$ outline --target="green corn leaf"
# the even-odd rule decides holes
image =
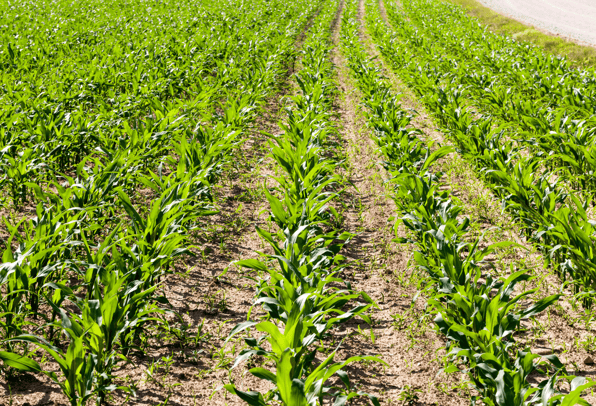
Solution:
[[[582,399],[581,398],[581,393],[586,390],[596,385],[596,381],[591,381],[577,387],[567,395],[562,395],[556,396],[550,399],[549,405],[553,403],[553,401],[562,399],[560,406],[573,406],[578,405],[585,406],[589,406],[589,403]]]
[[[292,381],[293,369],[292,356],[289,348],[286,348],[280,351],[280,358],[277,362],[276,379],[281,398],[285,405],[290,405],[293,398]]]
[[[39,364],[35,361],[27,357],[12,353],[3,351],[0,351],[0,358],[4,363],[4,365],[12,367],[21,371],[32,372],[41,372],[41,368]]]
[[[242,260],[236,261],[233,263],[237,265],[237,266],[264,271],[268,271],[268,267],[262,262],[255,259],[245,259],[247,260]]]
[[[232,330],[228,336],[224,344],[226,343],[237,334],[241,332],[258,324],[258,322],[248,321],[244,322],[242,322],[236,325]]]
[[[305,395],[304,390],[304,384],[301,380],[297,379],[292,379],[291,390],[291,394],[289,399],[286,403],[286,405],[297,406],[308,406],[308,401]]]
[[[253,368],[249,370],[250,373],[255,376],[261,379],[265,379],[275,384],[277,384],[277,378],[275,374],[263,368],[257,367],[258,368]]]
[[[252,391],[248,392],[237,390],[234,384],[228,384],[223,387],[229,392],[239,397],[251,406],[267,406],[267,405],[263,398],[262,394]]]
[[[527,309],[520,313],[522,319],[530,317],[541,312],[554,303],[558,300],[561,295],[559,294],[555,294],[542,299]]]
[[[289,348],[289,344],[283,334],[281,333],[276,325],[270,322],[262,322],[256,325],[256,329],[259,331],[268,333],[269,337],[266,339],[271,343],[273,351],[279,356],[281,357],[285,350]]]

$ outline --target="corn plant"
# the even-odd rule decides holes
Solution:
[[[541,312],[558,299],[558,294],[540,300],[524,310],[517,310],[516,302],[537,292],[529,290],[512,297],[515,285],[531,278],[523,271],[514,272],[506,279],[495,279],[483,269],[484,258],[496,249],[513,246],[512,242],[503,242],[480,249],[480,239],[468,244],[465,239],[470,220],[461,216],[461,208],[452,202],[448,192],[440,189],[442,174],[431,172],[433,143],[423,148],[415,137],[416,132],[385,124],[388,117],[399,117],[393,112],[399,108],[380,72],[372,67],[358,39],[359,35],[358,23],[354,18],[355,9],[353,4],[342,28],[342,46],[353,74],[363,94],[375,140],[386,160],[385,165],[392,175],[396,204],[403,216],[397,220],[412,231],[413,239],[397,239],[401,242],[415,242],[418,248],[415,257],[417,264],[428,273],[430,281],[425,291],[430,297],[427,310],[434,314],[438,330],[448,338],[449,360],[468,364],[467,371],[483,402],[492,405],[561,404],[572,404],[579,399],[582,390],[572,376],[567,376],[561,363],[554,355],[537,365],[532,361],[539,356],[521,351],[513,358],[514,335],[522,320]],[[453,134],[475,134],[484,137],[480,143],[478,138],[468,140],[458,136],[467,147],[466,152],[481,164],[489,161],[483,155],[492,141],[502,133],[490,130],[486,120],[480,125],[474,125],[463,100],[464,91],[458,87],[443,89],[431,78],[436,71],[427,73],[427,81],[412,77],[427,105],[433,109]],[[406,65],[406,61],[390,50],[385,27],[374,16],[378,13],[377,4],[368,1],[366,10],[376,10],[367,16],[367,23],[373,36],[384,45],[381,50],[388,58],[395,56],[394,63]],[[495,159],[484,175],[509,177],[513,149],[496,149]],[[557,202],[556,195],[545,193],[538,198],[529,197],[523,203],[544,215]],[[573,382],[573,394],[556,394],[556,379],[566,379]],[[520,163],[518,178],[534,186],[533,168]],[[547,375],[548,379],[535,388],[526,380],[529,374],[538,371]],[[439,158],[454,150],[439,148],[435,152]],[[405,20],[393,18],[394,24],[400,29],[407,24]],[[556,370],[549,377],[547,363]],[[413,165],[421,156],[426,163]],[[424,86],[433,90],[425,93],[419,90]],[[447,370],[460,371],[455,364]],[[542,193],[545,187],[536,189],[534,193]],[[416,46],[425,47],[422,40]],[[401,123],[410,124],[406,118]],[[396,139],[401,143],[395,148]]]
[[[593,182],[590,142],[594,135],[583,103],[588,101],[584,90],[592,85],[584,80],[585,74],[571,69],[565,60],[546,56],[536,48],[529,49],[532,57],[526,60],[528,49],[522,49],[510,39],[489,35],[459,10],[437,1],[411,0],[403,9],[387,6],[390,28],[369,17],[368,24],[385,59],[402,78],[421,98],[454,141],[462,155],[470,161],[520,225],[529,239],[534,242],[556,269],[562,279],[575,279],[575,289],[592,289],[591,263],[572,253],[590,251],[593,244],[592,237],[576,237],[576,230],[589,228],[581,215],[572,220],[567,213],[590,206],[593,193],[589,191]],[[523,61],[510,72],[501,64],[520,54],[524,54]],[[566,72],[558,83],[575,83],[575,90],[566,87],[554,90],[555,75]],[[499,45],[499,52],[493,53],[484,46],[489,43]],[[436,30],[438,24],[451,27],[448,31]],[[457,37],[467,45],[453,42]],[[565,222],[572,225],[563,231]],[[590,305],[591,301],[586,298],[583,304]],[[473,45],[473,38],[482,40]]]
[[[209,2],[199,5],[191,0],[176,4],[174,15],[166,4],[154,7],[149,20],[139,19],[137,6],[106,5],[93,21],[79,8],[66,23],[61,5],[56,5],[56,16],[42,22],[53,27],[67,23],[74,36],[65,37],[55,31],[33,36],[27,46],[15,35],[0,52],[0,64],[7,70],[0,83],[7,96],[0,101],[0,174],[3,202],[8,195],[19,210],[32,199],[37,207],[34,218],[8,225],[11,235],[4,248],[0,274],[3,314],[1,322],[3,371],[24,370],[41,373],[41,369],[31,358],[31,346],[40,348],[61,366],[59,374],[44,372],[59,385],[72,404],[86,404],[92,397],[104,403],[108,392],[116,389],[112,373],[126,353],[140,344],[146,322],[156,323],[155,315],[162,312],[156,304],[168,301],[154,293],[159,282],[181,256],[190,254],[189,234],[201,225],[201,217],[216,213],[210,193],[259,113],[265,100],[272,96],[296,55],[294,42],[318,6],[318,1],[306,0],[291,3],[260,1],[239,5]],[[44,2],[34,6],[22,4],[12,18],[21,13],[35,15],[50,6]],[[20,25],[19,32],[27,31],[31,22],[40,29],[42,20],[32,19]],[[74,302],[77,312],[65,312],[66,301]],[[106,42],[97,42],[90,30],[102,33]],[[163,28],[167,37],[152,35]],[[37,336],[25,334],[35,327]],[[144,199],[152,201],[144,211]],[[59,345],[64,336],[68,347]],[[262,17],[276,14],[276,20]]]
[[[283,194],[283,198],[279,198],[268,192],[266,196],[271,206],[270,219],[278,226],[278,231],[273,233],[257,228],[258,233],[273,249],[273,255],[261,254],[264,260],[237,260],[236,265],[257,271],[263,275],[258,279],[254,305],[261,305],[271,321],[239,323],[230,333],[228,340],[241,332],[253,328],[266,334],[258,339],[251,337],[243,339],[248,347],[240,352],[232,368],[255,355],[263,356],[275,363],[275,373],[263,368],[253,368],[249,372],[255,376],[273,383],[275,388],[264,394],[252,391],[242,391],[233,384],[225,385],[225,389],[251,405],[266,405],[275,400],[285,405],[322,405],[326,396],[334,397],[336,405],[342,405],[355,396],[365,396],[378,406],[376,397],[353,391],[346,374],[342,369],[350,363],[364,360],[383,363],[382,359],[372,356],[352,357],[342,363],[333,363],[336,350],[317,366],[314,361],[318,350],[310,348],[317,340],[321,340],[338,324],[357,316],[371,324],[371,318],[364,313],[375,304],[366,293],[354,291],[346,282],[346,290],[332,286],[343,281],[339,277],[344,258],[338,252],[350,238],[350,234],[326,230],[334,228],[337,213],[327,206],[338,194],[332,190],[341,183],[341,178],[333,172],[339,163],[322,155],[332,130],[329,111],[334,90],[328,78],[331,72],[327,50],[329,33],[326,26],[331,21],[336,3],[332,2],[325,7],[313,38],[321,38],[322,43],[308,42],[303,61],[306,68],[295,76],[302,93],[292,97],[295,106],[287,109],[288,121],[282,126],[284,133],[273,138],[270,143],[272,156],[283,170],[282,175],[275,178],[279,185],[277,192]],[[325,386],[327,382],[335,373],[342,379],[344,387]],[[343,310],[349,303],[361,299],[367,304],[357,304],[347,311]],[[265,339],[272,349],[267,351],[263,344]]]

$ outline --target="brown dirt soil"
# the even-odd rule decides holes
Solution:
[[[347,207],[345,229],[357,233],[357,237],[350,245],[347,257],[354,262],[354,266],[347,268],[345,278],[352,281],[354,287],[368,293],[381,307],[372,313],[374,324],[372,331],[375,337],[372,342],[370,325],[348,325],[346,330],[337,333],[338,339],[351,335],[351,339],[340,354],[346,357],[352,355],[378,355],[390,365],[386,368],[375,368],[369,365],[351,368],[350,375],[357,374],[363,390],[377,394],[386,404],[395,404],[406,387],[419,391],[417,404],[463,405],[468,403],[464,397],[459,396],[459,383],[456,378],[441,373],[441,356],[444,352],[443,338],[437,335],[428,319],[420,320],[424,314],[423,300],[411,304],[417,292],[418,274],[408,266],[412,248],[406,245],[400,246],[391,241],[394,237],[392,217],[396,215],[396,208],[384,183],[387,175],[379,164],[381,158],[377,152],[359,106],[360,96],[349,76],[345,61],[336,47],[333,56],[334,63],[338,68],[339,91],[345,96],[340,98],[339,110],[342,120],[341,138],[345,141],[349,164],[346,175],[356,186],[343,201]],[[334,31],[334,44],[339,45],[339,30]]]

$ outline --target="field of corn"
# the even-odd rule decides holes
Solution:
[[[246,405],[259,406],[428,405],[553,406],[596,405],[596,123],[596,73],[526,43],[492,33],[460,8],[442,0],[72,0],[28,0],[0,3],[0,201],[2,205],[0,283],[0,405]]]

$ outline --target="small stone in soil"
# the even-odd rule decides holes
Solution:
[[[535,352],[536,354],[541,355],[549,355],[553,353],[553,352],[551,349],[547,348],[538,348]]]

